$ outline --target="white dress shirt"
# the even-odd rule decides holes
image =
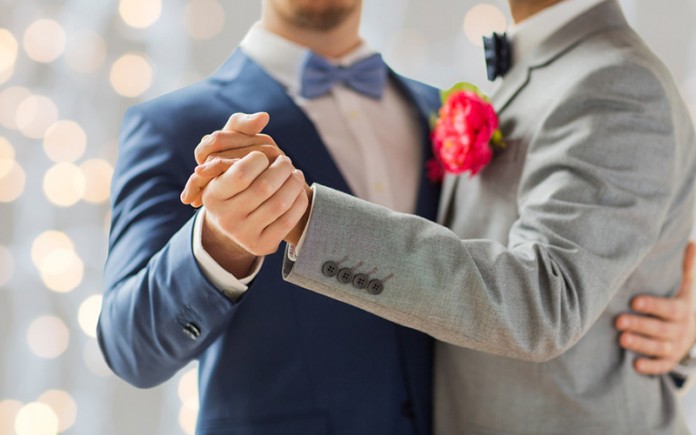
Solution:
[[[314,99],[306,99],[300,96],[302,65],[308,53],[307,49],[270,32],[257,23],[250,30],[240,44],[241,50],[264,69],[269,75],[285,87],[288,94],[313,123],[346,182],[356,196],[400,212],[413,213],[416,208],[418,185],[422,171],[421,144],[422,134],[415,109],[392,81],[388,81],[383,97],[378,101],[339,84],[333,87],[330,93]],[[238,279],[221,267],[204,250],[201,242],[202,218],[203,208],[195,221],[193,240],[193,253],[206,277],[217,287],[234,300],[243,293],[260,268],[263,259],[257,262],[251,275],[243,279]],[[376,52],[364,44],[332,63],[346,66],[371,55]]]

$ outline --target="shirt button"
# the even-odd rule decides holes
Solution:
[[[338,273],[337,278],[339,282],[346,284],[351,282],[353,277],[353,273],[350,269],[346,268],[342,268]]]
[[[373,295],[378,295],[382,293],[384,289],[384,285],[382,281],[377,279],[370,281],[367,288],[368,293],[372,294]]]
[[[366,289],[369,283],[369,276],[365,274],[357,274],[353,279],[352,283],[355,288],[361,290]]]
[[[192,323],[189,323],[184,326],[183,332],[187,335],[192,339],[195,340],[199,337],[201,333],[200,329],[196,324]]]
[[[350,119],[355,120],[359,118],[360,117],[360,113],[358,111],[354,110],[352,111],[350,111],[348,116],[349,116]]]
[[[339,267],[337,263],[332,261],[328,261],[323,265],[322,269],[322,273],[326,276],[328,277],[332,277],[336,276],[339,270]]]

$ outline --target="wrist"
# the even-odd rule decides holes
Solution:
[[[235,276],[246,276],[251,268],[256,257],[223,233],[214,223],[210,221],[210,213],[205,213],[201,233],[201,243],[206,252],[223,268]]]

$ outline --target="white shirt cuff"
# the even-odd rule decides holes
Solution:
[[[296,247],[295,245],[289,244],[288,251],[288,259],[291,261],[296,262],[299,255],[302,247],[312,218],[314,207],[314,201],[312,201],[309,216],[306,225],[298,243]],[[314,186],[311,186],[312,191],[316,193]]]
[[[203,274],[209,281],[229,298],[235,301],[239,299],[248,289],[248,285],[256,276],[259,272],[264,261],[264,257],[257,257],[252,266],[251,272],[248,276],[241,278],[237,278],[226,270],[216,262],[204,248],[202,244],[202,233],[205,209],[202,207],[195,217],[193,233],[193,254]]]

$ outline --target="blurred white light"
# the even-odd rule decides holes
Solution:
[[[109,199],[110,192],[111,180],[114,171],[112,166],[104,160],[96,159],[92,159],[84,162],[80,167],[86,179],[86,188],[83,197],[84,200],[91,203],[101,203]]]
[[[463,29],[469,40],[475,45],[480,47],[483,46],[482,37],[488,35],[493,32],[505,32],[507,25],[507,21],[504,14],[498,7],[488,4],[480,4],[470,9],[466,15],[464,20]]]
[[[89,340],[83,351],[83,359],[86,366],[91,373],[100,376],[109,376],[112,374],[110,369],[106,363],[96,340]]]
[[[107,45],[102,36],[92,31],[82,31],[72,36],[69,41],[65,55],[66,62],[71,69],[80,73],[92,73],[98,71],[103,65],[105,61],[107,53]]]
[[[69,343],[69,330],[63,321],[57,317],[51,316],[44,316],[38,318],[31,323],[27,335],[28,344],[33,353],[42,358],[48,359],[52,359],[56,358],[65,352]]]
[[[82,302],[79,309],[78,316],[78,322],[84,333],[93,338],[97,336],[96,331],[102,304],[102,295],[92,295]]]
[[[74,290],[82,281],[84,273],[84,266],[82,260],[74,251],[68,250],[57,249],[48,254],[44,259],[39,268],[39,270],[43,283],[51,290],[60,293],[65,293]]]
[[[194,0],[188,2],[184,8],[184,25],[187,32],[193,39],[202,40],[210,39],[219,34],[223,29],[225,21],[225,11],[221,4],[216,0]]]
[[[45,404],[37,402],[32,402],[22,407],[17,414],[15,421],[15,430],[18,435],[55,435],[58,433],[59,423],[57,416],[51,407]]]
[[[17,58],[18,44],[16,39],[12,33],[4,28],[0,28],[0,73],[13,68]]]
[[[59,114],[55,103],[48,97],[37,95],[30,95],[21,102],[17,108],[15,119],[17,128],[26,136],[30,138],[37,139],[42,138],[49,126],[56,122]]]
[[[53,61],[59,57],[63,52],[65,48],[66,40],[65,32],[60,24],[53,20],[45,19],[41,19],[32,23],[25,31],[23,41],[25,50],[27,54],[32,60],[43,63],[48,63]]]
[[[87,143],[87,136],[83,129],[78,123],[68,120],[60,120],[51,125],[45,133],[43,142],[45,151],[48,157],[55,162],[73,162],[81,157],[84,153]]]
[[[3,127],[14,130],[18,129],[16,122],[17,110],[19,104],[30,96],[31,92],[24,87],[14,86],[15,87],[10,87],[0,92],[0,99],[3,103],[0,106],[0,123]]]
[[[198,367],[193,368],[188,370],[181,378],[179,382],[178,389],[178,396],[182,403],[185,403],[190,400],[194,400],[198,403]]]
[[[195,431],[198,414],[198,410],[196,405],[188,402],[184,403],[180,409],[179,416],[179,422],[180,426],[185,433],[189,435],[194,435]]]
[[[78,202],[84,195],[86,187],[86,182],[85,177],[80,168],[71,163],[58,163],[48,170],[44,177],[43,186],[44,193],[50,202],[58,206],[65,207],[71,206]]]
[[[143,56],[136,54],[126,54],[119,58],[112,66],[110,74],[110,81],[113,88],[118,94],[127,97],[137,97],[143,94],[151,86],[153,73],[151,65]]]
[[[47,391],[39,397],[38,402],[48,405],[54,412],[58,418],[59,424],[58,429],[61,433],[72,427],[76,420],[78,408],[76,403],[69,393],[61,390],[50,390]]]
[[[126,24],[135,28],[146,28],[152,25],[160,18],[162,10],[162,4],[161,0],[120,0],[119,5],[119,11],[120,15]]]
[[[0,72],[0,84],[2,84],[9,80],[12,76],[14,72],[14,67],[11,67]]]
[[[4,137],[0,137],[0,178],[1,178],[8,174],[14,165],[15,161],[15,153],[14,149],[8,140]]]
[[[14,261],[13,257],[8,249],[1,245],[0,246],[0,287],[2,287],[9,283],[13,276],[14,272]]]
[[[35,239],[32,245],[31,255],[34,265],[38,268],[40,268],[46,257],[54,251],[59,250],[66,250],[70,251],[74,250],[74,245],[70,238],[65,233],[51,230],[42,233]]]
[[[25,187],[26,175],[22,167],[15,160],[11,165],[10,169],[5,171],[4,175],[0,176],[0,203],[7,203],[15,201],[23,192]]]
[[[0,84],[4,83],[12,76],[17,57],[18,45],[17,41],[13,34],[6,29],[0,28]]]
[[[7,399],[0,401],[0,434],[5,435],[14,435],[14,425],[16,417],[23,404],[19,401]]]

